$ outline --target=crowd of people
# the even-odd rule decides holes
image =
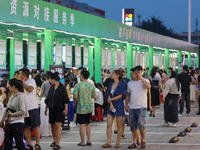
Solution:
[[[81,142],[76,145],[81,146],[92,145],[91,138],[91,128],[90,124],[92,115],[97,115],[95,108],[97,107],[102,109],[102,114],[107,117],[107,142],[101,147],[106,148],[111,147],[112,127],[114,123],[114,134],[118,134],[115,148],[121,148],[120,140],[125,138],[125,124],[130,127],[132,133],[133,143],[127,148],[131,149],[139,146],[142,148],[146,147],[146,142],[145,138],[146,134],[145,124],[147,123],[147,114],[150,117],[156,117],[156,109],[160,107],[161,95],[163,95],[164,107],[164,122],[160,125],[166,127],[171,123],[174,128],[180,117],[183,116],[185,102],[186,106],[186,115],[190,115],[191,107],[196,107],[194,102],[199,98],[198,86],[200,79],[200,67],[195,70],[191,67],[183,66],[183,71],[179,74],[171,68],[168,68],[168,76],[165,70],[154,67],[150,71],[149,68],[144,69],[140,66],[130,69],[130,80],[127,76],[127,70],[120,68],[111,72],[110,70],[102,69],[101,79],[101,83],[95,82],[94,77],[89,78],[90,74],[85,68],[81,67],[74,69],[69,73],[65,73],[66,80],[64,85],[60,82],[60,78],[58,72],[53,73],[49,71],[39,73],[36,69],[31,72],[27,68],[23,68],[15,72],[13,78],[8,81],[7,88],[0,87],[0,111],[2,112],[0,126],[4,131],[0,129],[0,142],[5,141],[4,146],[6,150],[12,149],[13,136],[18,150],[33,150],[31,139],[31,126],[34,130],[34,134],[36,142],[34,146],[35,150],[41,150],[40,137],[53,136],[53,142],[49,145],[55,150],[61,149],[60,145],[60,141],[62,134],[62,124],[68,112],[68,104],[70,100],[73,101],[74,111],[74,116],[73,120],[70,124],[70,128],[79,125],[79,129]],[[24,136],[27,142],[26,147],[23,140]],[[197,115],[200,115],[200,106]],[[87,136],[87,140],[85,140],[85,133]],[[5,137],[1,135],[5,132]]]

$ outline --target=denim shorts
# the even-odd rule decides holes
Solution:
[[[136,131],[137,129],[142,130],[146,129],[145,128],[145,122],[146,112],[146,108],[141,108],[137,109],[131,109],[129,110],[129,114],[130,128],[132,132]]]

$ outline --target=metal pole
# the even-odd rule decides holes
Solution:
[[[189,11],[188,18],[189,16],[188,21],[188,42],[191,43],[191,0],[189,0]]]

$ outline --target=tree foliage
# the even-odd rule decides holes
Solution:
[[[162,22],[158,16],[157,19],[155,16],[151,17],[149,18],[151,19],[143,20],[142,20],[141,24],[136,27],[153,32],[166,36],[169,36],[174,38],[178,38],[177,34],[175,34],[173,29],[171,28],[168,29],[164,24],[163,21]]]

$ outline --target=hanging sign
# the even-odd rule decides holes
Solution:
[[[0,30],[0,68],[2,69],[6,69],[6,60],[7,46],[7,31],[6,30],[4,31],[5,30]]]
[[[62,65],[62,48],[63,44],[62,46],[63,40],[62,38],[56,38],[55,44],[56,42],[55,49],[55,65]]]
[[[28,68],[31,69],[37,69],[37,62],[36,64],[37,60],[37,35],[35,34],[29,33],[28,36]]]
[[[13,33],[14,45],[14,69],[19,69],[23,68],[23,34],[20,32],[15,32]]]

